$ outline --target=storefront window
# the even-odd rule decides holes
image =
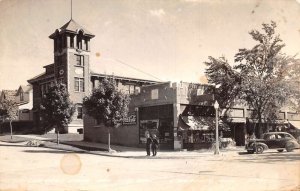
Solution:
[[[158,136],[159,134],[158,128],[159,120],[141,120],[140,123],[140,143],[146,143],[146,135],[148,132],[151,136],[152,135],[154,134]]]
[[[191,131],[190,130],[188,131],[184,131],[180,134],[182,137],[183,143],[209,143],[214,142],[214,138],[215,136],[213,132],[208,132],[195,130]]]

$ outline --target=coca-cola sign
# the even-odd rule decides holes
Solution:
[[[122,120],[123,125],[133,125],[137,124],[137,120],[136,113],[134,112],[130,113],[129,113],[127,117]]]

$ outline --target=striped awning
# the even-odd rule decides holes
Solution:
[[[289,124],[293,126],[294,128],[299,129],[300,129],[300,121],[289,121]]]
[[[201,116],[184,116],[180,115],[179,117],[178,126],[178,130],[182,131],[185,130],[201,130],[205,131],[210,130],[214,130],[216,126],[215,121],[215,117]],[[230,130],[230,127],[220,119],[218,125],[219,123],[219,130],[227,131]]]
[[[208,130],[213,128],[215,123],[215,121],[214,117],[193,116],[180,116],[179,122],[178,125],[180,130]]]

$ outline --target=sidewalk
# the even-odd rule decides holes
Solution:
[[[115,145],[111,145],[112,152],[108,152],[108,144],[90,142],[84,141],[61,141],[58,146],[55,142],[56,140],[33,135],[15,135],[15,137],[24,138],[25,142],[19,142],[18,146],[22,146],[26,147],[26,142],[30,140],[38,140],[43,143],[42,147],[53,149],[62,150],[70,152],[86,153],[91,154],[113,157],[134,158],[141,158],[164,159],[173,159],[178,158],[176,159],[189,158],[196,158],[203,157],[214,156],[214,150],[205,149],[190,151],[174,151],[172,150],[168,151],[162,150],[164,151],[158,150],[158,155],[154,157],[152,156],[146,156],[146,152],[144,148],[129,147],[125,146]],[[238,155],[238,152],[244,151],[244,147],[229,147],[231,148],[221,149],[219,156],[229,156]],[[15,143],[11,142],[12,143],[0,144],[2,145],[17,146]]]
[[[62,142],[62,144],[73,146],[87,151],[89,153],[115,157],[136,158],[149,158],[149,156],[146,156],[146,152],[144,148],[129,147],[116,145],[111,145],[111,150],[112,148],[113,152],[108,152],[108,146],[107,144],[82,141],[69,141],[67,142]],[[159,149],[157,156],[155,157],[150,156],[152,157],[150,158],[167,158],[165,159],[174,158],[191,158],[209,156],[213,156],[215,151],[206,149],[200,149],[202,150],[188,151],[172,151],[174,150],[166,151],[165,150],[161,151]],[[230,147],[232,148],[222,149],[220,151],[220,156],[231,155],[238,155],[238,152],[244,151],[244,147]]]

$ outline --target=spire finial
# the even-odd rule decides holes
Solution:
[[[72,19],[72,0],[71,1],[71,21]]]

